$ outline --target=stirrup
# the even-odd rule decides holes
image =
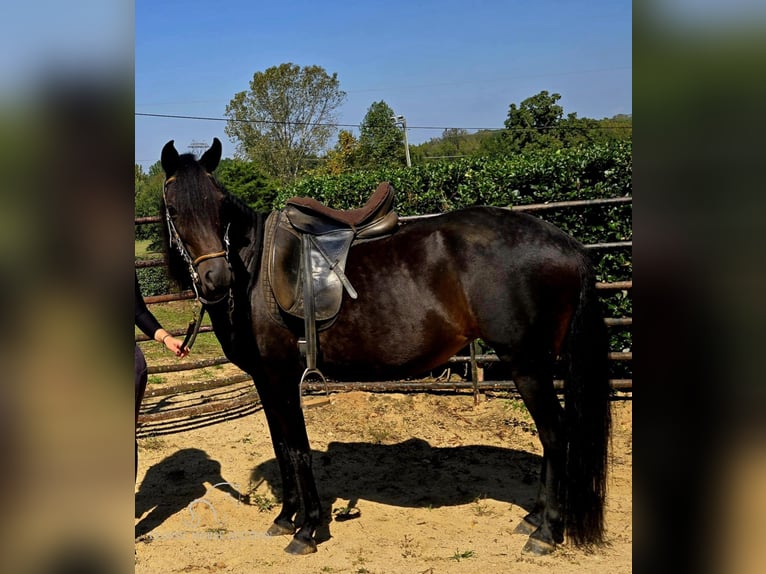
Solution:
[[[304,401],[303,390],[307,377],[314,375],[318,376],[321,381],[324,385],[325,394],[325,398],[316,405],[313,404],[308,406],[317,406],[329,402],[329,390],[327,380],[319,369],[315,367],[307,367],[302,374],[299,384],[300,404],[302,409],[306,407]]]
[[[304,371],[299,382],[301,386],[305,381],[306,383],[306,378],[311,375],[316,375],[320,378],[322,383],[324,383],[326,391],[329,392],[327,386],[327,381],[321,371],[317,368],[311,368],[307,367]]]

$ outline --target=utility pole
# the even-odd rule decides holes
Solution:
[[[411,162],[407,136],[406,119],[402,114],[397,116],[392,116],[395,125],[401,125],[403,130],[404,135],[404,139],[406,159],[406,163],[407,167],[411,167]]]

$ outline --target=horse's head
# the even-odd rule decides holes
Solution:
[[[176,246],[187,264],[197,294],[204,303],[216,303],[227,296],[233,279],[228,259],[228,229],[221,215],[225,194],[214,181],[212,174],[221,159],[222,149],[221,142],[215,137],[212,146],[202,156],[198,162],[192,154],[178,155],[172,139],[164,146],[161,156],[161,163],[166,176],[163,194],[165,217],[170,238],[170,247]]]

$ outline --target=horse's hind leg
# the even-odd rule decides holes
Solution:
[[[565,469],[565,453],[564,414],[553,387],[550,369],[546,367],[538,370],[536,375],[523,374],[516,369],[513,379],[537,427],[544,452],[542,469],[540,475],[540,488],[538,498],[532,511],[524,518],[517,531],[530,534],[529,539],[524,547],[524,551],[536,554],[547,554],[553,551],[557,543],[564,542],[564,523],[561,505],[563,501],[563,480]]]
[[[544,511],[546,504],[545,488],[543,486],[546,482],[546,472],[547,462],[543,456],[543,461],[541,467],[539,479],[537,499],[532,509],[514,529],[514,533],[529,535],[542,525]]]

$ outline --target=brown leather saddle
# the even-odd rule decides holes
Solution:
[[[398,214],[393,210],[394,188],[387,182],[382,182],[363,207],[350,210],[335,210],[312,198],[296,197],[287,201],[284,209],[271,215],[267,223],[263,267],[266,273],[266,282],[279,308],[288,315],[304,321],[304,336],[299,345],[307,360],[307,369],[302,379],[311,372],[321,375],[316,368],[316,332],[329,327],[340,312],[344,289],[352,299],[357,299],[357,293],[345,274],[346,262],[353,243],[376,239],[392,234],[398,227]]]

